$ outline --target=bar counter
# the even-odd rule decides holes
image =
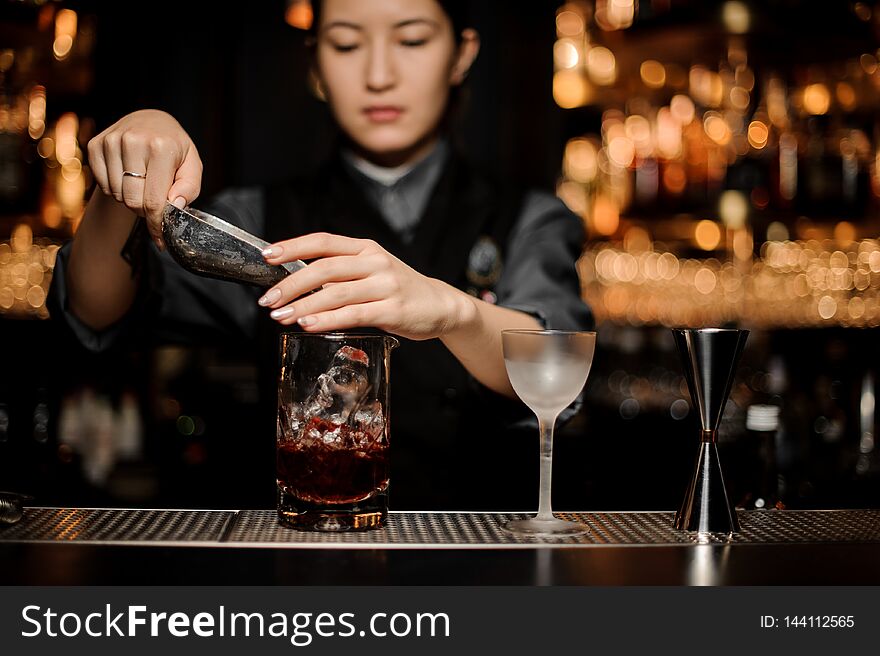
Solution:
[[[557,513],[563,517],[586,523],[591,529],[588,535],[550,540],[511,537],[500,529],[500,522],[528,515],[458,512],[391,512],[387,527],[369,532],[332,534],[295,531],[278,526],[274,511],[237,511],[27,508],[20,522],[0,528],[0,584],[117,584],[318,585],[643,585],[880,584],[880,510],[778,511],[739,511],[742,532],[730,536],[681,533],[672,528],[673,513],[661,512]]]

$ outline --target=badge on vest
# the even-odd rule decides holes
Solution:
[[[478,239],[469,253],[466,274],[468,280],[474,287],[467,289],[471,294],[491,303],[495,302],[495,295],[490,289],[498,282],[502,269],[502,260],[500,248],[491,237],[483,235]]]

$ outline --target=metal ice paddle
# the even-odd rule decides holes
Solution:
[[[290,274],[306,266],[301,260],[275,265],[266,263],[262,253],[269,243],[218,217],[190,207],[180,209],[167,202],[163,214],[162,233],[169,252],[182,267],[197,274],[220,279],[241,282],[263,287],[273,286]]]

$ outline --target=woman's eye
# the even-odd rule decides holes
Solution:
[[[427,43],[427,39],[410,39],[408,40],[403,40],[400,42],[402,46],[409,47],[417,47],[425,45]]]
[[[338,52],[344,53],[354,51],[359,46],[356,44],[333,44],[333,48]]]

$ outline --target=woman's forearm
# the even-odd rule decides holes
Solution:
[[[130,265],[120,255],[136,219],[134,212],[96,188],[87,206],[82,220],[74,237],[66,272],[68,290],[69,308],[83,323],[96,330],[102,330],[120,319],[132,305],[138,283],[132,278]]]
[[[478,381],[495,392],[514,398],[516,396],[510,384],[505,367],[502,348],[501,331],[505,329],[541,329],[542,327],[534,317],[522,312],[490,304],[455,289],[457,310],[454,314],[455,319],[450,329],[440,339],[449,350]]]

